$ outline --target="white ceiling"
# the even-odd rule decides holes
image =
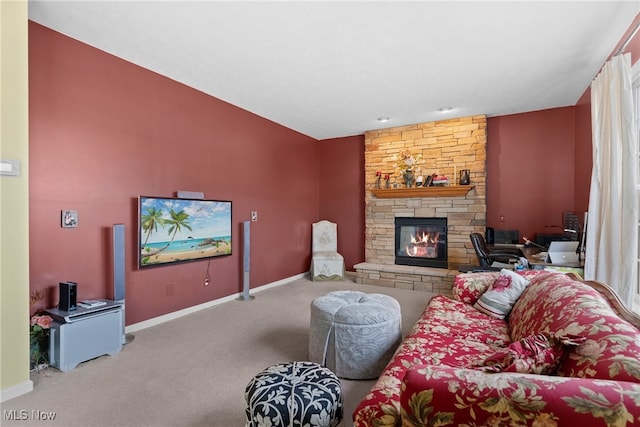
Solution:
[[[336,1],[255,1],[81,1],[29,0],[29,19],[316,139],[356,135],[369,130],[478,114],[494,116],[575,105],[640,10],[640,1],[412,1]],[[454,107],[449,113],[438,112],[439,107]],[[391,120],[381,124],[376,118],[387,116]]]

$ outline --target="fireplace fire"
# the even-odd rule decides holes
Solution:
[[[422,236],[411,236],[411,240],[410,244],[406,245],[405,249],[407,256],[415,257],[436,258],[438,257],[438,253],[437,249],[440,232],[427,232],[421,231]]]
[[[401,265],[423,266],[427,267],[448,268],[447,253],[447,218],[417,218],[397,217],[395,223],[395,263]]]

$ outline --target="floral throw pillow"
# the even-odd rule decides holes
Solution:
[[[586,338],[572,335],[560,336],[547,332],[529,336],[516,342],[488,357],[480,365],[485,372],[509,372],[526,373],[548,375],[555,374],[567,349],[585,342]]]
[[[453,298],[457,300],[471,305],[475,304],[481,295],[486,291],[499,275],[499,272],[495,271],[487,272],[464,273],[456,275],[454,279],[453,292]]]
[[[474,305],[476,309],[498,319],[504,319],[509,313],[517,300],[530,282],[519,274],[507,269],[502,269],[498,277],[489,288],[478,300]]]

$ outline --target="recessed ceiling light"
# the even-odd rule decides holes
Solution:
[[[442,107],[438,109],[438,111],[443,112],[447,112],[452,110],[454,108],[450,107]]]
[[[390,119],[391,118],[385,116],[377,118],[378,121],[381,122],[386,122],[390,120]]]

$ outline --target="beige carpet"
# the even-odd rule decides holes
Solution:
[[[81,364],[73,370],[63,373],[54,369],[32,374],[34,391],[2,403],[2,426],[63,426],[67,427],[110,426],[218,426],[223,427],[244,426],[244,387],[254,375],[271,364],[295,360],[308,360],[309,307],[312,300],[330,291],[346,289],[382,293],[392,296],[401,303],[404,335],[418,318],[432,294],[405,290],[355,284],[351,281],[337,282],[316,282],[300,279],[252,294],[256,299],[249,301],[229,301],[165,323],[136,332],[134,341],[126,345],[118,355],[101,357]],[[345,414],[342,426],[352,426],[351,413],[375,382],[342,380]],[[56,414],[54,420],[42,421],[50,413]],[[24,420],[7,420],[13,416]]]

